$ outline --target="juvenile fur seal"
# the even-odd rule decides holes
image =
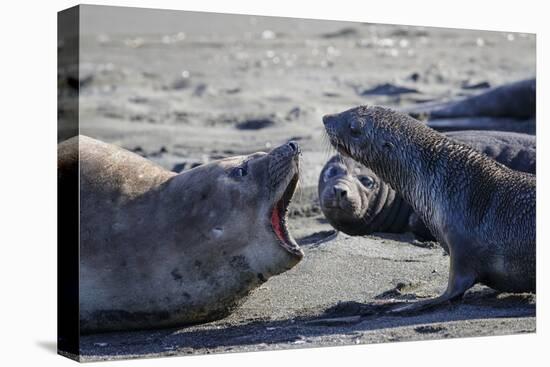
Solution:
[[[293,141],[278,147],[268,154],[261,153],[224,159],[177,174],[169,171],[127,150],[80,135],[62,143],[58,147],[59,179],[80,169],[80,330],[84,333],[104,331],[155,328],[205,322],[226,316],[245,295],[270,277],[290,269],[301,260],[303,253],[289,233],[285,223],[286,212],[299,178],[299,146]]]
[[[379,178],[372,170],[349,158],[335,155],[326,163],[319,176],[318,189],[320,206],[329,223],[336,229],[351,235],[364,235],[376,232],[400,233],[409,231],[424,239],[434,239],[425,225],[414,212],[409,204],[386,183]],[[443,133],[449,138],[467,145],[514,170],[536,174],[536,138],[531,135],[507,132],[491,131],[459,131]]]
[[[330,141],[337,150],[369,167],[400,194],[412,207],[440,243],[448,249],[450,257],[450,273],[447,288],[443,294],[438,297],[394,309],[395,313],[416,311],[461,297],[470,287],[479,282],[499,291],[514,292],[535,292],[536,244],[535,224],[536,206],[536,179],[534,175],[512,170],[467,146],[448,138],[409,116],[378,106],[361,106],[338,114],[324,116],[323,121]]]

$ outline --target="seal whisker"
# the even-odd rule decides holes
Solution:
[[[335,149],[332,145],[330,141],[330,138],[327,132],[324,132],[322,135],[322,139],[323,149],[325,156],[325,160],[327,159],[334,153]]]

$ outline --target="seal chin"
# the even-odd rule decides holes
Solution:
[[[358,217],[362,214],[361,209],[356,207],[349,202],[337,201],[332,202],[326,202],[322,204],[322,207],[328,211],[333,212],[337,214],[352,217]]]
[[[349,207],[339,206],[330,206],[324,205],[323,208],[325,215],[332,217],[336,220],[340,220],[346,222],[356,222],[359,226],[363,221],[363,217],[364,213],[359,209]]]
[[[271,216],[270,220],[272,229],[276,236],[281,246],[291,254],[300,259],[305,255],[291,235],[286,225],[286,221],[288,212],[288,207],[296,189],[299,177],[298,173],[295,173],[281,197],[276,202],[271,211]]]
[[[349,147],[346,145],[338,141],[336,141],[335,145],[338,152],[343,155],[343,156],[348,157],[353,159],[353,156]]]
[[[326,133],[332,146],[336,149],[338,153],[345,157],[353,158],[352,156],[350,147],[345,144],[346,143],[342,141],[337,137],[336,132],[334,132],[332,128],[326,128]]]

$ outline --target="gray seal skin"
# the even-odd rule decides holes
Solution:
[[[482,283],[498,291],[513,292],[535,292],[536,259],[536,176],[512,170],[468,146],[448,138],[409,116],[378,106],[361,106],[338,114],[324,116],[323,122],[332,145],[341,153],[371,168],[373,172],[397,191],[412,207],[440,243],[448,249],[450,257],[450,272],[446,290],[438,297],[395,308],[392,312],[397,313],[413,312],[459,298],[476,283]]]
[[[324,166],[319,177],[318,188],[320,206],[329,223],[336,229],[351,235],[366,235],[375,232],[401,233],[409,231],[426,240],[435,240],[422,221],[414,212],[409,204],[386,183],[379,178],[372,170],[349,158],[335,155]],[[468,145],[512,169],[519,171],[536,174],[536,138],[531,135],[507,132],[491,131],[458,131],[443,133],[447,137]]]
[[[521,119],[527,119],[536,115],[536,79],[527,79],[496,87],[477,95],[465,98],[461,100],[434,105],[428,112],[431,118],[443,118],[466,117],[484,116],[489,117],[507,117]]]
[[[422,104],[402,110],[413,116],[427,121],[428,126],[439,131],[467,130],[489,130],[512,131],[531,134],[535,134],[536,130],[536,80],[533,78],[506,84],[490,89],[480,94],[460,99],[455,101],[428,103]]]
[[[166,327],[205,322],[224,317],[252,290],[272,276],[290,269],[303,258],[303,253],[289,233],[285,224],[286,212],[299,178],[299,147],[294,141],[278,147],[268,154],[262,152],[220,160],[177,174],[169,171],[127,150],[86,137],[79,136],[80,172],[80,329],[82,333]],[[58,146],[58,169],[69,170],[78,165],[78,145],[73,138]]]
[[[318,185],[318,192],[320,205],[325,217],[334,228],[350,235],[364,235],[376,232],[400,233],[409,230],[408,221],[413,212],[411,207],[389,185],[384,182],[370,169],[346,157],[335,154],[325,165],[320,174]]]

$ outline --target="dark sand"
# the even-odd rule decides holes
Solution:
[[[480,285],[469,291],[463,302],[409,317],[384,316],[383,311],[394,304],[438,295],[446,286],[449,259],[437,245],[430,247],[413,241],[411,235],[354,237],[333,233],[321,214],[316,197],[317,178],[323,165],[332,153],[323,137],[321,116],[362,104],[381,104],[402,108],[416,103],[474,94],[484,89],[461,88],[485,82],[493,86],[535,75],[535,39],[533,35],[444,29],[217,15],[215,22],[225,26],[207,27],[208,19],[184,13],[147,15],[142,11],[122,18],[119,11],[85,7],[90,11],[82,21],[80,133],[131,149],[167,168],[187,168],[219,158],[268,149],[291,139],[298,141],[303,149],[301,182],[289,221],[292,232],[305,249],[306,258],[291,271],[272,278],[253,292],[231,316],[212,323],[176,329],[86,336],[80,340],[84,360],[244,351],[521,333],[535,331],[535,296],[500,294]],[[136,34],[136,24],[148,26]],[[71,114],[61,108],[60,119]]]

